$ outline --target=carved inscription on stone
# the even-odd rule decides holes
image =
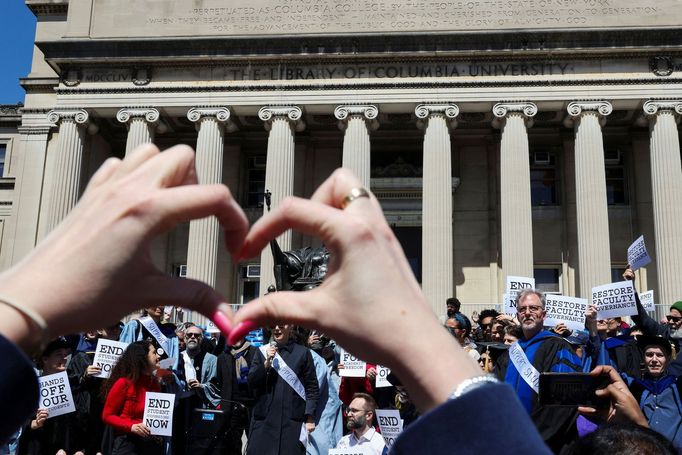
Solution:
[[[458,0],[450,1],[296,0],[94,0],[91,30],[92,38],[174,36],[227,36],[375,33],[401,33],[467,31],[489,31],[524,29],[628,28],[678,26],[682,23],[682,0]]]

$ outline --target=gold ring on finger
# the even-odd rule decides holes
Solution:
[[[370,194],[365,188],[361,187],[356,187],[351,189],[347,196],[344,198],[340,205],[341,209],[345,209],[350,203],[359,198],[370,198]]]

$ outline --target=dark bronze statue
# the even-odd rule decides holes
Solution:
[[[277,291],[285,290],[302,291],[313,289],[321,284],[327,272],[329,257],[329,252],[324,246],[320,247],[306,247],[298,250],[286,251],[282,251],[276,240],[270,242],[271,249],[274,259],[274,272]]]

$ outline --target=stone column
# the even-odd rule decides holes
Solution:
[[[128,132],[125,155],[127,156],[138,146],[145,143],[150,143],[154,141],[154,133],[159,121],[160,114],[158,110],[154,108],[124,108],[118,111],[116,117],[119,122],[128,124]]]
[[[75,205],[79,197],[81,183],[82,161],[86,126],[89,118],[88,112],[82,109],[62,109],[49,111],[47,118],[50,123],[59,124],[59,132],[58,145],[54,162],[52,181],[50,192],[50,200],[47,224],[47,232],[53,230]]]
[[[228,123],[230,118],[230,111],[224,107],[198,107],[189,110],[187,117],[190,121],[195,122],[198,132],[195,163],[198,179],[201,184],[222,184],[224,137],[225,127]],[[214,216],[191,221],[189,230],[187,264],[187,277],[202,281],[215,288],[220,229],[219,223]]]
[[[650,149],[652,192],[656,246],[656,261],[658,280],[657,302],[668,306],[682,298],[682,280],[679,275],[682,265],[682,190],[682,165],[680,155],[680,145],[677,124],[682,114],[682,100],[666,101],[649,100],[645,103],[643,108],[650,121]]]
[[[537,114],[537,106],[532,103],[498,103],[493,108],[494,126],[502,129],[500,148],[500,204],[501,208],[500,219],[502,269],[505,276],[533,277],[533,237],[530,180],[529,151],[527,128],[532,126],[532,118]]]
[[[611,265],[607,200],[606,191],[604,154],[602,129],[605,119],[612,111],[612,105],[604,101],[579,101],[570,103],[567,108],[568,112],[567,124],[573,124],[575,131],[575,164],[578,254],[580,297],[590,298],[592,287],[610,282],[611,276]]]
[[[378,129],[378,123],[376,119],[378,115],[378,108],[373,105],[341,105],[336,108],[334,112],[335,117],[339,120],[339,128],[345,131],[344,136],[342,166],[351,170],[359,179],[364,187],[370,189],[371,152],[369,132]]]
[[[265,186],[266,190],[271,192],[271,206],[275,209],[284,198],[293,195],[294,181],[294,152],[295,144],[294,137],[295,131],[302,131],[305,125],[301,119],[303,110],[296,106],[265,106],[259,110],[258,116],[265,123],[265,127],[269,132],[267,151]],[[273,269],[274,263],[270,248],[265,248],[261,255],[261,263],[260,294],[264,295],[268,287],[275,284]],[[283,251],[291,250],[291,232],[287,231],[277,238],[278,243]],[[267,213],[267,208],[264,203],[264,213]]]
[[[450,129],[456,127],[459,108],[454,104],[424,104],[416,106],[415,115],[419,119],[418,126],[424,130],[422,196],[422,289],[435,314],[439,316],[445,313],[446,308],[445,303],[446,299],[454,296],[454,286],[452,198],[453,189],[452,185]]]

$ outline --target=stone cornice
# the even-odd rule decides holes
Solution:
[[[37,16],[60,15],[66,15],[68,12],[68,7],[69,3],[68,0],[26,0],[26,6]]]
[[[17,129],[18,132],[23,135],[45,135],[49,134],[49,133],[52,128],[51,126],[19,126]]]
[[[258,116],[265,124],[267,129],[269,129],[273,120],[278,117],[280,118],[285,117],[292,125],[296,131],[301,131],[305,128],[305,124],[302,120],[302,111],[300,107],[296,106],[263,106],[258,112]]]
[[[133,107],[129,108],[124,108],[118,111],[116,115],[117,120],[122,123],[128,123],[131,119],[136,118],[144,118],[146,122],[151,123],[156,123],[159,121],[160,115],[159,111],[155,108],[145,107]]]
[[[377,119],[379,111],[377,106],[373,105],[340,105],[335,108],[334,113],[335,118],[339,120],[338,126],[342,130],[346,128],[348,123],[349,117],[358,116],[362,117],[366,121],[367,127],[371,130],[376,130],[379,125]]]
[[[455,128],[457,125],[456,117],[458,116],[460,111],[458,106],[453,103],[424,103],[416,106],[415,111],[415,116],[419,119],[417,123],[418,128],[423,129],[427,125],[429,117],[433,115],[439,115],[444,117],[448,124],[448,128]]]
[[[57,124],[66,119],[72,120],[78,124],[84,125],[88,122],[89,118],[89,114],[86,110],[82,109],[57,109],[47,112],[47,118],[48,122],[52,123]]]

